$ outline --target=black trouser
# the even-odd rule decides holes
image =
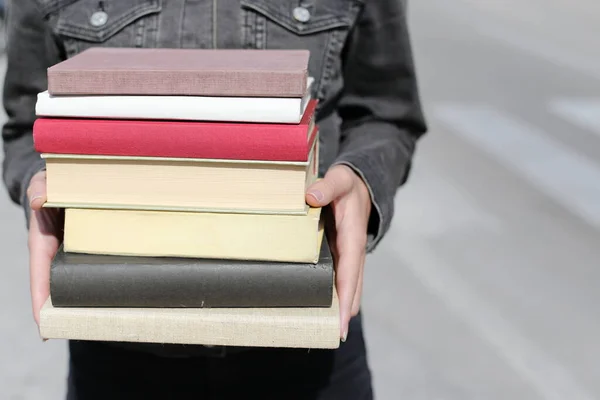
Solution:
[[[70,368],[67,400],[112,399],[270,399],[373,400],[370,371],[368,365],[360,315],[352,320],[347,341],[336,350],[279,349],[259,348],[221,354],[217,349],[213,349],[215,354],[189,357],[166,357],[100,342],[70,341]]]

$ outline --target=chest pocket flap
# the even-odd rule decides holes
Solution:
[[[160,12],[163,0],[65,0],[59,1],[39,0],[46,15],[56,14],[55,32],[60,35],[94,43],[102,43],[136,20],[147,15]]]
[[[354,12],[350,11],[360,3],[358,0],[314,0],[310,1],[286,0],[241,0],[241,6],[260,14],[272,21],[293,32],[298,35],[308,35],[337,28],[346,28],[352,25]]]

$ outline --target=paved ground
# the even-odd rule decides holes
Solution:
[[[598,281],[600,210],[600,68],[600,3],[593,0],[422,0],[410,2],[411,21],[421,85],[431,131],[420,147],[411,181],[398,195],[396,221],[384,242],[369,260],[364,301],[368,343],[378,399],[443,400],[490,400],[503,399],[587,400],[600,398],[600,346],[596,345],[600,330]],[[7,322],[0,330],[0,394],[7,399],[61,399],[66,361],[63,342],[39,342],[29,312],[25,234],[21,212],[0,198],[0,233],[4,274],[0,284],[0,312]]]

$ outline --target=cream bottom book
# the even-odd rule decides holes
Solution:
[[[49,297],[41,311],[40,318],[40,333],[43,339],[67,339],[76,340],[153,343],[199,345],[211,345],[256,347],[332,349],[340,346],[339,301],[334,287],[333,293],[332,306],[328,308],[220,308],[189,308],[183,309],[161,308],[150,309],[140,308],[61,308],[53,306]]]

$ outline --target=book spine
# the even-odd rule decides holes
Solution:
[[[278,266],[267,264],[251,264],[235,263],[220,265],[173,265],[157,263],[153,265],[126,264],[122,265],[54,265],[51,270],[51,298],[55,307],[114,307],[145,308],[228,308],[251,307],[257,308],[284,307],[330,307],[333,287],[333,268],[329,265],[285,264]]]
[[[33,132],[35,150],[40,153],[86,155],[187,158],[208,159],[274,161],[307,161],[311,142],[307,140],[308,125],[283,125],[243,124],[233,126],[229,124],[150,121],[132,121],[40,118],[35,121]]]
[[[89,71],[78,70],[68,71],[55,71],[51,69],[48,72],[48,90],[50,94],[55,96],[68,95],[172,95],[195,96],[272,97],[303,97],[306,92],[307,70],[300,70],[287,72],[273,71],[205,71],[201,72],[193,71],[137,71],[119,70],[103,71],[99,70]]]

